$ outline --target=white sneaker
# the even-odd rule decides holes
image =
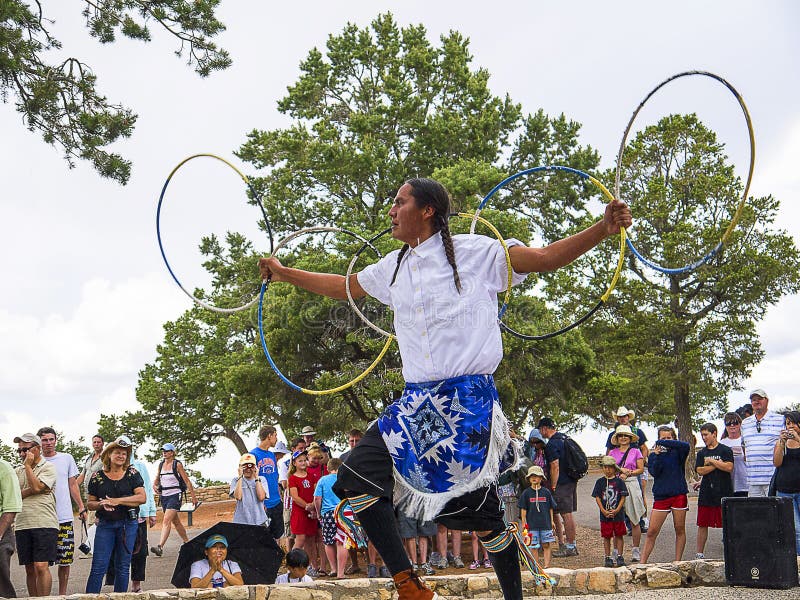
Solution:
[[[639,562],[641,558],[640,548],[636,547],[632,547],[632,562]]]
[[[705,559],[704,553],[697,553],[696,552],[695,557],[696,560]]]
[[[616,549],[612,549],[611,556],[612,560],[615,561],[618,556],[618,552]]]

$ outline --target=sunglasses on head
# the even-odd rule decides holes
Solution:
[[[730,421],[726,421],[725,424],[727,426],[741,425],[741,421],[737,420],[732,420]]]
[[[131,447],[132,444],[125,440],[120,439],[115,442],[119,447],[123,448],[127,448]]]

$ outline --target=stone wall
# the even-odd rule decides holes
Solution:
[[[701,561],[638,565],[613,568],[592,568],[572,570],[553,568],[547,571],[553,582],[537,587],[531,574],[525,571],[523,577],[526,599],[541,596],[563,596],[608,593],[626,593],[648,589],[665,589],[702,586],[726,586],[723,561]],[[77,594],[65,598],[69,600],[243,600],[391,600],[397,596],[389,579],[349,579],[340,581],[319,580],[309,584],[277,585],[255,585],[203,590],[179,589],[159,590],[139,593]],[[495,575],[477,575],[470,575],[425,577],[425,581],[437,592],[442,600],[502,597]]]
[[[195,492],[198,502],[209,502],[230,500],[229,494],[230,486],[226,484],[222,485],[203,488],[195,488]],[[156,493],[155,498],[156,505],[160,506],[160,497]]]

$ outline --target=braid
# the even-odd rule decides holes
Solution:
[[[404,244],[401,249],[398,255],[397,262],[390,285],[391,286],[394,284],[398,273],[401,262],[404,256],[407,252],[409,248],[409,244]]]
[[[460,293],[462,289],[456,264],[454,248],[446,217],[441,217],[439,223],[441,227],[440,230],[445,252],[448,262],[452,268],[454,281],[457,291]]]

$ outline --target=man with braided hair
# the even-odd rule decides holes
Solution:
[[[450,199],[445,187],[430,179],[410,179],[398,191],[389,213],[393,236],[405,245],[350,278],[350,291],[356,299],[368,294],[392,308],[406,386],[401,398],[389,406],[370,427],[340,469],[334,490],[340,498],[346,496],[391,573],[401,600],[434,598],[435,594],[414,574],[395,521],[392,500],[408,515],[425,520],[433,519],[450,529],[475,531],[490,550],[490,557],[506,600],[523,598],[518,550],[508,534],[495,483],[501,472],[517,461],[492,375],[502,358],[502,340],[497,318],[497,295],[507,287],[508,275],[505,253],[499,241],[480,235],[451,235],[448,226]],[[631,223],[630,210],[622,201],[607,204],[603,219],[579,233],[542,248],[529,248],[517,240],[507,240],[516,285],[530,272],[551,271],[564,266]],[[259,259],[261,277],[286,282],[328,297],[347,299],[344,276],[310,272],[286,267],[273,257]]]

